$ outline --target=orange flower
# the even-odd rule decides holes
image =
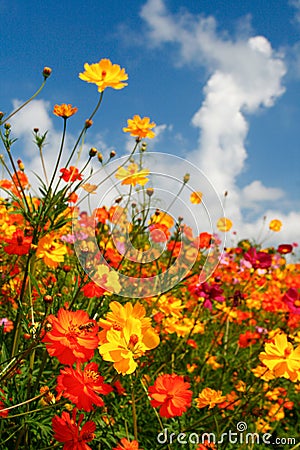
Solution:
[[[190,384],[184,381],[184,377],[174,374],[166,374],[158,376],[153,386],[150,386],[148,390],[150,397],[152,398],[151,403],[152,407],[160,407],[159,413],[161,417],[171,418],[172,417],[180,416],[191,406],[192,396],[192,392],[190,389]]]
[[[15,186],[19,189],[23,188],[24,189],[28,187],[29,187],[29,182],[27,177],[25,173],[21,171],[17,171],[12,177],[13,182]]]
[[[221,217],[217,222],[217,226],[218,230],[222,232],[226,232],[230,230],[232,227],[232,222],[228,219],[224,217]]]
[[[282,222],[281,221],[277,219],[272,219],[274,220],[271,220],[269,224],[269,228],[271,231],[278,232],[280,231],[282,226]]]
[[[100,92],[104,91],[107,87],[110,87],[117,90],[124,88],[128,84],[123,82],[128,79],[128,75],[126,74],[125,69],[121,69],[120,65],[114,64],[108,59],[101,59],[98,63],[92,64],[85,63],[84,66],[85,71],[79,74],[79,78],[90,83],[95,83],[98,87],[98,91]]]
[[[119,167],[117,172],[115,175],[116,179],[122,180],[121,184],[124,185],[128,185],[135,186],[138,184],[142,186],[143,186],[150,180],[146,177],[150,174],[148,169],[143,169],[139,171],[138,170],[138,165],[135,163],[130,164],[126,170],[124,167]]]
[[[82,180],[83,176],[79,172],[78,168],[74,167],[75,166],[70,166],[70,169],[64,168],[60,169],[61,174],[62,173],[61,177],[64,181],[68,182],[70,181],[72,182],[78,180]]]
[[[136,137],[140,139],[147,138],[151,138],[155,137],[155,133],[151,130],[157,125],[154,122],[150,123],[150,118],[148,117],[141,118],[139,115],[134,115],[133,119],[129,119],[127,120],[128,126],[123,128],[123,131],[126,132],[130,133],[130,135]]]
[[[57,385],[56,389],[59,394],[68,399],[76,405],[78,409],[82,409],[88,412],[93,410],[93,404],[100,408],[105,405],[99,394],[106,395],[110,393],[113,389],[110,385],[104,383],[104,379],[99,373],[97,364],[93,362],[86,365],[83,372],[78,365],[76,370],[71,367],[66,367],[60,371],[60,374],[57,378]]]
[[[299,377],[300,365],[300,345],[295,350],[292,344],[288,342],[287,337],[284,333],[281,333],[276,335],[273,342],[265,344],[265,352],[260,353],[259,356],[260,361],[277,377],[281,377],[288,378],[292,381],[297,381]]]
[[[58,264],[64,261],[64,256],[67,252],[66,246],[60,242],[56,242],[51,234],[45,236],[39,240],[38,245],[36,252],[37,258],[42,258],[45,264],[50,267],[57,268]]]
[[[79,310],[73,312],[60,308],[57,314],[57,317],[51,314],[47,318],[47,323],[51,326],[51,330],[47,332],[42,340],[46,345],[47,351],[51,357],[55,356],[63,364],[67,364],[72,365],[75,361],[86,362],[92,358],[99,342],[98,335],[98,326],[95,320],[89,318],[87,311]]]
[[[78,110],[78,108],[76,107],[72,107],[72,105],[70,104],[66,104],[62,103],[64,104],[54,106],[53,113],[57,116],[66,119],[70,117],[75,114]]]
[[[117,447],[114,447],[113,450],[139,450],[139,446],[138,442],[134,440],[130,442],[126,438],[122,438],[120,441],[120,442]]]
[[[8,254],[23,255],[27,254],[29,252],[32,240],[32,237],[24,236],[24,232],[19,229],[17,229],[17,231],[13,233],[12,238],[8,239],[5,239],[5,243],[10,244],[5,247],[4,246],[4,251]]]
[[[190,198],[190,202],[193,204],[200,204],[202,200],[202,196],[203,194],[199,191],[195,191],[191,193]]]
[[[196,399],[196,403],[198,408],[203,408],[209,405],[209,409],[211,409],[214,407],[218,404],[223,402],[226,398],[227,397],[223,396],[221,391],[216,391],[210,388],[204,388],[201,392]]]
[[[92,421],[87,421],[81,428],[81,425],[84,415],[80,414],[77,424],[76,419],[77,411],[75,407],[72,412],[72,417],[68,412],[64,411],[61,417],[57,416],[52,418],[52,425],[54,433],[54,439],[64,444],[63,450],[92,450],[90,446],[85,443],[92,441],[95,437],[94,431],[96,430],[96,424]]]

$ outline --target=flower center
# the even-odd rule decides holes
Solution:
[[[130,337],[129,341],[128,346],[129,349],[133,349],[138,342],[139,340],[138,336],[136,334],[132,334]]]
[[[90,380],[96,382],[99,377],[99,373],[96,372],[92,370],[88,370],[84,373],[86,373],[86,375]]]
[[[104,79],[106,77],[107,73],[104,69],[101,74],[102,75],[102,79]]]

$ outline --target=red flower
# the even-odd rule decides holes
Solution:
[[[150,386],[148,391],[152,399],[150,404],[154,407],[160,407],[160,416],[168,418],[182,415],[191,405],[192,397],[192,391],[188,390],[190,388],[190,384],[184,381],[184,377],[173,374],[164,374],[157,378],[153,386]]]
[[[88,283],[81,289],[85,297],[90,298],[96,297],[100,297],[106,292],[107,292],[103,287],[99,286],[95,283],[92,281]]]
[[[257,332],[246,331],[246,333],[240,335],[238,345],[239,343],[239,347],[244,348],[245,348],[251,345],[255,344],[260,337],[260,334]]]
[[[104,406],[104,403],[99,394],[106,395],[114,389],[109,385],[104,383],[104,379],[98,372],[98,367],[96,363],[92,362],[92,363],[87,364],[83,372],[78,365],[76,370],[71,367],[66,367],[60,371],[60,374],[57,379],[57,385],[56,389],[59,394],[68,399],[76,405],[78,409],[82,409],[88,412],[93,410],[93,404],[97,406]]]
[[[122,438],[120,442],[117,447],[114,447],[113,450],[139,450],[139,446],[137,441],[134,440],[130,442],[126,438]]]
[[[282,244],[278,246],[277,251],[278,253],[283,254],[287,254],[292,252],[293,250],[293,246],[290,244]]]
[[[300,295],[299,291],[296,288],[292,287],[287,290],[287,291],[282,298],[283,302],[287,305],[290,311],[291,312],[295,314],[300,314]]]
[[[95,438],[94,432],[96,428],[96,424],[92,421],[87,421],[81,428],[81,424],[84,416],[81,413],[77,424],[76,423],[76,417],[77,411],[75,407],[72,412],[72,418],[69,413],[64,411],[61,417],[55,416],[52,420],[52,425],[54,433],[54,439],[60,442],[64,443],[63,450],[91,450],[91,447],[85,443],[91,441]]]
[[[250,262],[253,268],[256,269],[266,269],[270,267],[272,263],[272,256],[266,252],[260,251],[257,252],[256,248],[252,247],[244,254],[244,259],[249,262]]]
[[[61,177],[64,181],[68,182],[70,181],[72,182],[78,180],[82,180],[83,178],[82,174],[80,174],[78,169],[76,167],[72,166],[70,166],[70,169],[64,168],[60,169],[61,174],[62,173]]]
[[[23,231],[22,231],[18,229],[18,230],[13,233],[12,238],[8,239],[10,238],[5,239],[5,242],[10,245],[7,245],[4,249],[4,251],[8,254],[24,255],[28,253],[29,252],[32,240],[32,237],[25,237]]]
[[[45,335],[42,341],[46,343],[46,347],[50,356],[56,356],[61,363],[71,365],[75,362],[86,362],[92,358],[99,342],[98,333],[98,326],[95,320],[89,318],[87,312],[80,310],[73,312],[62,308],[58,311],[57,318],[53,315],[49,315],[47,319],[48,323],[52,328]]]

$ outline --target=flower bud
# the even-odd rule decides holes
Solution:
[[[34,133],[38,133],[39,132],[39,128],[36,127],[33,129]]]
[[[85,127],[86,129],[90,128],[93,124],[93,121],[91,119],[87,119],[85,122]]]
[[[52,69],[48,67],[44,67],[43,72],[44,79],[46,79],[51,75],[52,71]]]
[[[145,142],[143,142],[141,146],[141,151],[144,152],[146,151],[147,147],[147,143]]]
[[[2,120],[2,119],[4,115],[4,114],[1,110],[0,113],[0,120]]]
[[[89,152],[89,156],[92,157],[96,156],[97,154],[98,153],[96,148],[92,147]]]
[[[71,267],[68,265],[64,265],[62,268],[65,273],[67,273],[71,271]]]
[[[116,156],[116,153],[113,149],[110,153],[110,158],[112,158]]]
[[[43,299],[44,303],[49,304],[51,304],[53,301],[53,297],[51,295],[47,294],[45,295],[44,295]]]
[[[21,159],[18,159],[17,162],[18,166],[20,171],[24,172],[25,168],[25,167]]]
[[[4,128],[7,130],[9,130],[11,128],[11,124],[7,122],[4,124]]]
[[[183,178],[183,180],[184,184],[188,183],[188,182],[190,179],[190,174],[188,173],[186,173]]]
[[[154,189],[152,188],[147,188],[146,190],[146,194],[150,197],[153,195],[154,191]]]
[[[103,162],[103,156],[99,151],[97,154],[98,161],[101,163]]]

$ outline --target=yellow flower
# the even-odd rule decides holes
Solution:
[[[155,127],[156,125],[154,122],[150,123],[150,118],[148,117],[141,118],[139,115],[134,115],[133,119],[129,119],[127,120],[128,126],[124,128],[123,129],[124,132],[129,132],[131,136],[134,136],[140,138],[140,139],[145,138],[151,138],[155,137],[155,134],[151,129]]]
[[[203,194],[199,191],[195,191],[191,193],[190,198],[190,202],[193,204],[200,204],[202,200],[202,196]]]
[[[139,171],[138,170],[138,165],[135,163],[130,164],[126,170],[124,167],[119,167],[117,172],[115,175],[116,179],[122,180],[121,184],[124,185],[128,185],[135,186],[138,184],[142,186],[143,186],[150,180],[146,177],[150,174],[148,169],[143,169]]]
[[[104,91],[107,87],[110,87],[118,90],[123,88],[128,85],[122,81],[128,80],[128,75],[126,74],[125,69],[121,69],[120,65],[114,64],[108,59],[101,59],[98,63],[92,64],[85,63],[84,66],[85,71],[79,74],[79,78],[90,83],[95,83],[98,87],[98,91],[100,92]]]
[[[56,116],[61,117],[66,119],[70,117],[75,114],[78,110],[78,108],[76,107],[72,107],[72,105],[70,104],[62,104],[60,105],[55,105],[53,111],[53,112]]]
[[[280,231],[282,226],[282,222],[281,221],[277,219],[272,219],[274,220],[271,220],[269,224],[269,228],[271,231],[278,232]]]
[[[226,232],[230,230],[232,227],[232,223],[230,219],[223,217],[218,220],[217,225],[218,230],[222,232]]]
[[[275,378],[276,378],[271,370],[270,371],[267,367],[260,365],[255,368],[251,370],[256,377],[260,378],[265,381],[269,381]]]
[[[90,193],[94,194],[97,192],[95,192],[98,186],[93,184],[87,183],[84,184],[80,186],[87,192]]]
[[[209,405],[209,409],[211,409],[217,405],[218,403],[222,403],[227,398],[224,396],[222,396],[222,391],[216,391],[210,388],[204,388],[201,392],[196,399],[196,403],[198,408],[203,408]]]
[[[53,268],[57,267],[59,263],[64,261],[64,255],[68,252],[64,244],[55,241],[53,235],[49,234],[40,239],[38,243],[36,254],[36,258],[42,258],[46,265]]]
[[[157,210],[151,217],[151,221],[150,219],[149,224],[159,224],[164,225],[169,229],[173,227],[174,225],[174,219],[168,214],[164,212]]]
[[[110,292],[118,294],[121,290],[121,286],[119,282],[119,277],[118,272],[114,270],[110,270],[108,266],[104,264],[102,264],[97,267],[97,271],[94,276],[94,281],[102,287],[106,288]]]
[[[159,342],[159,337],[152,328],[148,328],[144,333],[142,330],[142,324],[140,320],[132,317],[127,319],[122,329],[118,329],[117,327],[109,329],[106,334],[106,340],[108,341],[99,347],[99,352],[104,360],[113,362],[114,367],[118,373],[123,375],[133,373],[137,366],[135,359],[140,357],[148,350],[150,350],[158,346]]]
[[[294,351],[293,345],[287,340],[287,336],[283,333],[281,334],[277,334],[274,339],[274,343],[265,343],[265,352],[260,353],[259,356],[260,361],[268,367],[276,377],[281,377],[288,378],[292,381],[297,381],[300,373],[300,345]]]

